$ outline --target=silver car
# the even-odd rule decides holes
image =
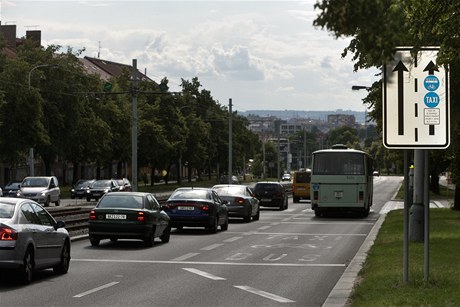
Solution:
[[[26,284],[31,282],[34,271],[43,269],[52,268],[56,274],[64,274],[68,271],[70,260],[70,238],[63,221],[56,222],[46,209],[34,201],[28,199],[4,197],[0,199],[0,273],[6,270],[17,270],[16,276],[20,282]]]
[[[39,203],[43,203],[46,208],[52,201],[56,206],[60,206],[60,190],[57,178],[54,176],[43,176],[41,177],[28,177],[24,178],[17,193],[17,197],[29,198]]]

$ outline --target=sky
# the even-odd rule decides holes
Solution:
[[[266,110],[330,111],[341,110],[365,111],[362,101],[368,91],[351,91],[353,85],[370,86],[376,79],[377,69],[354,72],[351,57],[342,58],[341,53],[352,38],[336,39],[328,31],[313,27],[313,21],[320,12],[314,9],[315,0],[295,1],[191,1],[133,1],[125,0],[100,1],[96,0],[76,1],[65,0],[53,1],[0,0],[0,20],[2,25],[17,25],[17,37],[25,36],[27,30],[41,30],[42,46],[61,45],[64,52],[69,46],[74,51],[85,49],[82,55],[130,65],[136,58],[138,69],[157,82],[166,77],[169,81],[170,91],[180,91],[181,79],[190,80],[196,76],[204,89],[210,91],[213,98],[223,105],[228,105],[230,98],[235,111]]]

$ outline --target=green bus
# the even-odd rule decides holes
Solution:
[[[314,211],[316,216],[326,216],[328,212],[335,211],[354,211],[359,213],[364,217],[368,216],[373,198],[373,159],[365,152],[352,149],[348,149],[343,145],[334,145],[331,149],[319,150],[312,153],[311,194],[311,207]]]

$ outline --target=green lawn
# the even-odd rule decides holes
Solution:
[[[409,246],[409,267],[408,283],[403,283],[403,210],[396,210],[389,213],[386,218],[369,253],[365,263],[359,275],[360,282],[356,285],[351,297],[351,306],[460,306],[460,212],[449,209],[430,209],[430,231],[429,272],[427,283],[424,277],[424,244],[411,242]]]

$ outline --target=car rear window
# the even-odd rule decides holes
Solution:
[[[116,208],[143,209],[143,200],[141,196],[128,195],[124,196],[118,195],[120,194],[114,195],[108,194],[102,198],[98,204],[96,208]]]
[[[205,199],[210,200],[211,198],[211,194],[206,190],[198,189],[194,189],[192,190],[178,190],[173,193],[170,197],[171,200],[196,199]]]
[[[14,204],[6,203],[0,203],[0,218],[6,218],[8,219],[13,217],[15,205]]]
[[[278,189],[279,189],[279,185],[275,184],[256,184],[255,189],[253,190],[258,191],[265,190],[274,191]]]
[[[218,187],[213,189],[220,195],[236,195],[234,194],[240,195],[245,193],[245,187],[243,186],[241,187]]]

